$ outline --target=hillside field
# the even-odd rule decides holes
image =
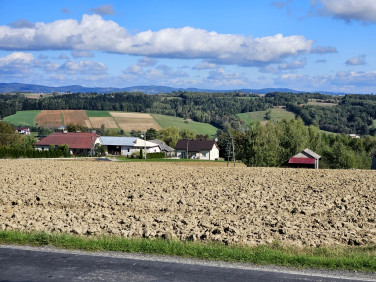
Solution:
[[[245,122],[246,124],[250,124],[251,120],[255,121],[259,121],[264,124],[268,121],[265,118],[265,113],[266,115],[267,111],[253,111],[255,112],[250,112],[238,114],[239,118]],[[272,108],[271,111],[271,120],[275,121],[279,121],[285,119],[287,120],[295,118],[295,116],[293,113],[289,112],[284,109],[280,108]]]
[[[188,129],[196,133],[197,134],[203,134],[203,135],[207,134],[212,137],[216,135],[217,129],[217,128],[209,124],[192,121],[193,120],[186,121],[182,118],[163,115],[157,114],[151,114],[158,124],[163,128],[172,127],[176,127],[180,129]]]
[[[195,163],[193,167],[188,163],[154,163],[100,162],[92,160],[20,160],[0,160],[0,230],[38,231],[67,233],[85,236],[104,235],[138,238],[167,238],[179,240],[207,241],[254,246],[276,242],[284,245],[303,246],[373,246],[376,242],[376,211],[374,207],[376,200],[376,172],[371,170],[326,170],[246,167],[218,167],[216,162]]]
[[[13,124],[17,126],[23,126],[30,127],[35,126],[35,120],[36,116],[42,111],[36,110],[32,111],[20,111],[15,114],[4,118],[3,121]]]
[[[17,125],[24,126],[41,126],[49,128],[58,128],[63,125],[66,126],[70,123],[80,125],[89,128],[100,128],[104,124],[106,129],[122,129],[126,132],[134,131],[144,131],[150,128],[158,130],[168,127],[174,126],[180,129],[187,129],[191,130],[197,134],[207,134],[210,136],[215,136],[217,128],[209,124],[191,121],[185,122],[182,118],[156,114],[117,112],[102,111],[66,110],[46,110],[42,111],[19,111],[14,115],[4,118],[4,121]]]

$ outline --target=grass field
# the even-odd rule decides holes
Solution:
[[[212,137],[216,135],[217,129],[217,128],[209,124],[192,121],[190,121],[186,123],[183,118],[169,116],[157,114],[151,114],[152,116],[156,121],[162,128],[172,127],[176,127],[180,130],[183,129],[187,129],[191,130],[197,134],[203,134],[203,135],[207,134]]]
[[[36,110],[32,111],[19,111],[14,115],[6,117],[3,120],[6,122],[19,126],[35,126],[35,120],[36,116],[41,112],[39,110]]]
[[[302,268],[313,268],[339,270],[346,270],[372,272],[376,271],[376,264],[374,255],[375,247],[373,246],[356,247],[310,248],[302,248],[286,247],[277,243],[252,247],[232,245],[228,246],[218,243],[207,243],[184,241],[180,241],[157,239],[153,240],[147,239],[134,239],[111,236],[93,237],[88,237],[63,234],[51,234],[43,232],[30,232],[10,231],[0,230],[0,243],[5,244],[10,244],[40,246],[54,246],[58,248],[83,250],[90,251],[111,251],[131,253],[144,253],[185,257],[208,260],[250,263],[261,265],[275,265]]]
[[[112,117],[110,113],[108,112],[110,111],[100,111],[86,110],[86,113],[89,118],[92,117]]]
[[[251,120],[255,121],[266,122],[265,115],[268,111],[254,111],[256,112],[251,112],[239,114],[238,113],[239,118],[247,123],[245,124],[249,124]],[[289,112],[284,109],[278,108],[275,108],[271,109],[271,120],[278,121],[285,119],[287,120],[292,119],[296,116],[293,113]]]

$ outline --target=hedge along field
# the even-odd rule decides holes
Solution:
[[[35,120],[37,116],[41,111],[39,110],[35,110],[31,111],[19,111],[15,114],[4,118],[3,121],[13,124],[17,126],[28,126],[32,127],[36,126]]]
[[[162,128],[173,127],[177,127],[179,130],[184,129],[188,129],[196,133],[196,134],[200,134],[204,135],[207,134],[212,137],[216,135],[218,129],[210,124],[205,123],[197,122],[191,120],[187,122],[182,118],[178,117],[174,117],[165,115],[157,114],[151,114],[152,116],[156,121]]]

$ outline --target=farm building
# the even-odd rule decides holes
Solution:
[[[295,155],[289,159],[289,165],[293,167],[303,167],[319,169],[319,159],[322,157],[309,149],[307,148],[301,152]]]
[[[152,140],[149,141],[152,142],[156,144],[158,144],[161,149],[161,152],[165,153],[165,156],[170,157],[174,157],[175,155],[175,150],[171,147],[169,146],[164,142],[160,140],[156,139]]]
[[[190,140],[184,139],[178,141],[175,147],[176,151],[176,156],[180,158],[188,158],[192,159],[211,160],[215,160],[219,159],[219,149],[217,143],[213,140]]]
[[[145,141],[141,139],[134,137],[119,137],[103,136],[100,137],[102,145],[107,146],[107,153],[113,155],[122,155],[126,156],[139,151],[142,149],[145,150],[146,148],[146,153],[152,153],[161,152],[160,146],[157,144],[149,141]]]
[[[30,135],[30,133],[31,133],[29,128],[25,127],[17,127],[16,130],[17,133],[24,135]]]
[[[37,150],[49,150],[50,145],[56,146],[61,145],[68,145],[71,155],[89,155],[91,150],[94,148],[95,144],[100,143],[99,135],[95,133],[66,133],[56,132],[42,139],[35,144]]]

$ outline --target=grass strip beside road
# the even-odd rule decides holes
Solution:
[[[356,246],[325,248],[324,247],[314,248],[307,247],[303,248],[284,246],[277,242],[270,245],[266,245],[251,247],[246,246],[228,245],[212,242],[207,243],[187,241],[181,241],[158,239],[133,239],[110,236],[90,237],[56,233],[10,231],[0,230],[0,244],[12,244],[42,246],[54,246],[58,248],[82,250],[87,251],[112,251],[132,253],[142,253],[177,256],[189,258],[222,261],[250,263],[261,265],[275,265],[302,268],[312,268],[338,270],[346,270],[376,272],[376,246]]]

